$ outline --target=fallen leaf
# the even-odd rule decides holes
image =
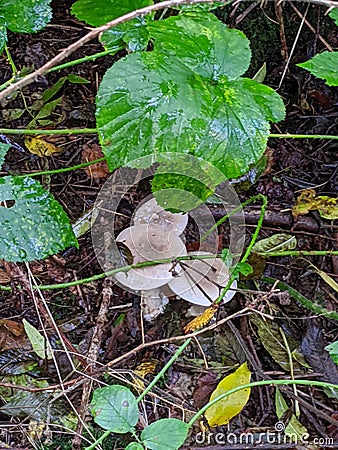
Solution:
[[[50,156],[54,154],[58,154],[63,152],[64,150],[63,148],[56,145],[54,138],[54,136],[42,135],[38,135],[36,136],[25,136],[24,141],[27,148],[31,153],[37,155],[41,157]]]
[[[296,218],[300,215],[304,215],[313,210],[317,210],[322,217],[329,220],[334,220],[338,219],[338,199],[330,197],[324,196],[320,196],[316,197],[316,192],[312,189],[306,189],[301,191],[301,195],[297,198],[297,203],[292,209],[292,213],[294,218]]]
[[[134,371],[134,375],[135,374],[144,379],[145,379],[147,375],[151,375],[155,373],[156,367],[159,361],[155,359],[150,359],[147,361],[145,361],[138,365]],[[143,390],[145,387],[143,381],[137,378],[134,381],[136,386]]]
[[[84,170],[88,177],[96,179],[102,178],[106,177],[109,173],[108,165],[106,161],[102,161],[84,168]],[[92,144],[91,146],[83,145],[83,149],[82,153],[81,162],[84,163],[97,160],[104,157],[101,147],[97,144]]]
[[[267,238],[258,241],[253,247],[251,251],[252,254],[258,254],[262,256],[268,257],[271,252],[292,250],[296,247],[297,243],[295,236],[289,234],[283,233],[278,233],[280,234],[275,234]]]
[[[240,413],[245,406],[250,396],[250,388],[244,388],[224,398],[208,408],[205,413],[206,418],[210,427],[213,427],[227,424],[230,420],[232,418]],[[211,401],[230,390],[236,387],[250,383],[251,373],[248,369],[246,361],[237,370],[220,381],[217,387],[211,395],[210,400]]]
[[[298,420],[296,416],[292,413],[291,417],[284,430],[285,435],[290,436],[292,441],[296,442],[303,438],[305,435],[309,435],[308,431]],[[281,419],[288,410],[288,407],[282,395],[278,389],[276,389],[275,401],[276,413],[278,419]]]
[[[215,388],[217,383],[216,378],[216,374],[212,372],[207,372],[209,373],[204,374],[197,380],[197,384],[194,390],[193,396],[194,406],[198,409],[202,408],[206,404],[208,399]]]
[[[214,304],[209,307],[200,315],[187,324],[184,328],[184,333],[187,334],[192,333],[202,328],[207,325],[214,316],[219,307],[219,305]]]

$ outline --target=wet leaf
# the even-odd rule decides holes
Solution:
[[[330,10],[329,16],[333,19],[337,26],[338,26],[338,8],[334,8],[334,10],[333,8],[331,12]]]
[[[91,406],[91,411],[94,417],[94,421],[104,429],[117,433],[126,433],[132,431],[138,420],[138,408],[135,397],[130,390],[123,386],[117,385],[113,385],[97,389],[94,391]]]
[[[41,422],[46,422],[47,420],[58,423],[66,416],[67,412],[63,400],[60,399],[53,401],[53,395],[45,391],[37,392],[17,391],[5,405],[0,407],[0,412],[16,417],[26,417],[28,416],[32,419]]]
[[[177,16],[169,22],[166,38],[160,38],[162,31],[156,29],[156,37],[153,52],[131,54],[115,63],[106,73],[101,83],[97,97],[97,123],[100,141],[110,169],[122,166],[142,156],[167,152],[178,153],[189,153],[207,160],[229,178],[234,178],[243,174],[261,157],[265,149],[269,131],[269,122],[284,118],[284,107],[280,97],[270,88],[249,79],[233,79],[245,71],[250,59],[247,40],[242,33],[228,28],[212,15],[197,18]],[[168,35],[174,39],[172,45],[167,39]],[[150,32],[155,34],[155,26]]]
[[[33,326],[25,319],[23,319],[23,323],[25,331],[36,354],[42,359],[52,359],[52,355],[49,347],[44,336]]]
[[[230,420],[232,418],[239,414],[245,406],[250,396],[250,388],[245,388],[224,398],[207,409],[205,413],[209,426],[213,427],[227,424]],[[215,390],[210,397],[210,401],[238,386],[250,383],[251,373],[248,369],[246,361],[233,373],[222,379]]]
[[[16,0],[8,0],[0,3],[0,17],[3,17],[7,28],[14,32],[21,33],[29,33],[36,32],[45,27],[52,17],[52,11],[50,6],[51,0],[20,0],[20,3]]]
[[[254,245],[251,252],[268,258],[270,252],[293,250],[297,245],[297,241],[295,236],[283,233],[273,235],[268,238],[260,240]]]
[[[187,438],[189,427],[185,422],[174,418],[168,419],[160,419],[150,425],[141,432],[141,439],[146,448],[153,450],[176,450],[180,448]]]
[[[8,151],[11,146],[12,145],[0,142],[0,170],[4,162],[5,158],[6,155]]]
[[[57,147],[54,143],[47,141],[48,137],[44,135],[38,136],[25,136],[25,140],[24,138],[25,145],[30,152],[31,153],[37,155],[41,157],[50,156],[54,154],[58,154],[63,152],[65,150],[61,147]]]
[[[297,199],[297,203],[292,209],[292,214],[296,219],[299,215],[303,215],[308,214],[309,211],[313,210],[317,210],[323,218],[330,220],[334,220],[338,219],[338,199],[330,197],[324,196],[320,196],[316,197],[316,192],[312,189],[304,189],[301,193]]]
[[[318,380],[338,385],[338,368],[330,357],[329,353],[325,351],[326,344],[321,329],[312,321],[308,322],[307,332],[302,341],[301,345],[302,351],[307,361],[315,372],[321,373],[323,375],[318,377]],[[330,397],[337,399],[338,397],[338,389],[334,390],[330,388],[324,388],[325,393]]]
[[[330,344],[325,347],[325,350],[329,352],[331,357],[334,362],[338,365],[338,341],[336,341]]]
[[[6,22],[4,17],[0,17],[0,53],[2,52],[4,48],[7,41],[7,35]]]
[[[84,168],[84,170],[88,177],[96,179],[105,178],[109,174],[109,170],[106,161],[101,162],[97,163]],[[82,163],[93,161],[104,157],[102,150],[100,146],[96,144],[92,144],[91,146],[87,145],[83,145],[81,160]]]
[[[210,307],[206,308],[204,312],[200,315],[187,324],[184,328],[184,332],[185,334],[189,334],[194,332],[202,328],[207,325],[214,316],[216,313],[220,305],[212,304]]]
[[[332,86],[338,86],[338,74],[336,68],[338,65],[338,52],[333,52],[325,51],[316,55],[311,59],[303,63],[297,64],[297,66],[301,67],[309,71],[313,75],[317,77],[321,78],[325,80],[327,85]]]
[[[267,319],[263,319],[258,316],[251,316],[249,321],[256,325],[259,338],[262,344],[265,349],[278,364],[286,371],[290,371],[290,365],[288,352],[284,344],[283,338],[279,330],[277,323],[271,320]],[[289,336],[287,336],[288,344],[291,352],[298,346],[298,342],[293,339]],[[294,360],[294,368],[299,366],[298,362]]]
[[[153,0],[125,0],[122,2],[118,0],[111,0],[108,2],[105,0],[97,0],[94,4],[92,0],[78,0],[72,5],[71,12],[80,20],[82,20],[93,26],[100,26],[114,19],[133,11],[153,4]],[[153,18],[152,14],[142,17],[131,20],[103,33],[100,39],[106,50],[116,51],[126,46],[131,51],[139,51],[145,49],[149,40],[149,34],[147,30],[147,23]]]
[[[291,418],[284,430],[285,435],[290,436],[291,441],[299,442],[305,435],[308,435],[308,431],[298,420],[296,416],[292,414]],[[276,414],[279,420],[288,411],[288,407],[282,395],[278,389],[276,389],[275,400]]]
[[[60,205],[51,194],[45,191],[39,183],[30,177],[23,178],[7,176],[0,179],[0,204],[5,206],[0,206],[0,223],[2,231],[0,238],[0,252],[4,260],[13,262],[39,260],[66,248],[70,246],[79,246],[73,232],[69,219]]]
[[[17,349],[10,349],[0,352],[0,374],[8,376],[11,375],[20,375],[26,373],[31,373],[35,374],[38,367],[38,358],[34,354],[29,352],[25,349],[15,348]]]

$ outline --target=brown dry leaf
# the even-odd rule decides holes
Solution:
[[[313,210],[317,210],[323,218],[330,220],[334,220],[338,219],[338,199],[330,197],[324,196],[320,196],[316,197],[316,192],[312,189],[304,189],[301,193],[297,199],[297,203],[292,209],[292,213],[294,218],[296,218],[300,215],[304,215]]]
[[[109,170],[106,161],[101,161],[101,162],[94,164],[84,168],[84,170],[88,177],[96,179],[103,178],[109,174]],[[82,163],[93,161],[104,157],[101,147],[97,144],[92,144],[91,146],[83,145],[82,157],[81,159]]]
[[[0,351],[19,348],[22,349],[31,349],[31,346],[26,336],[23,325],[21,323],[7,319],[0,319]]]
[[[10,274],[9,273],[6,269],[6,265],[5,265],[3,260],[0,260],[0,284],[5,284],[10,282],[11,280]]]
[[[56,144],[60,142],[55,136],[41,135],[35,136],[25,136],[24,141],[27,148],[31,153],[37,155],[41,157],[50,156],[54,154],[58,154],[63,152],[65,150],[61,147]]]
[[[219,307],[219,305],[213,304],[204,311],[201,315],[197,317],[187,324],[184,328],[184,332],[185,334],[189,334],[194,332],[202,328],[207,325],[214,316]]]

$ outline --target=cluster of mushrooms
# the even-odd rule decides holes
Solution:
[[[188,253],[185,246],[183,234],[188,222],[188,214],[174,213],[165,210],[156,202],[155,198],[151,198],[136,209],[132,221],[132,225],[124,230],[117,236],[116,241],[126,247],[132,256],[134,264],[154,260],[170,259],[172,262],[152,265],[115,274],[115,278],[120,285],[140,295],[144,320],[151,321],[164,312],[165,306],[169,302],[169,297],[176,296],[204,309],[219,297],[221,288],[226,286],[229,278],[228,268],[221,259],[217,258],[210,253],[200,251]],[[188,255],[194,256],[209,255],[210,259],[193,259],[176,262],[175,258]],[[229,290],[222,301],[227,302],[235,295],[235,291]],[[236,280],[230,287],[237,288]],[[197,315],[202,311],[198,310],[191,313]]]

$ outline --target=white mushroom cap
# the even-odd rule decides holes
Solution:
[[[176,232],[164,232],[162,227],[158,225],[139,224],[128,228],[122,231],[117,238],[117,242],[121,242],[127,246],[131,252],[134,264],[141,262],[163,259],[173,258],[186,255],[186,249],[184,244]],[[163,264],[158,264],[137,269],[132,269],[127,272],[120,272],[114,275],[117,281],[126,287],[128,287],[134,291],[140,291],[152,289],[162,286],[170,281],[173,277],[171,271],[172,263],[167,263]]]
[[[135,212],[133,217],[133,221],[134,225],[141,224],[158,225],[162,227],[164,231],[168,232],[175,231],[178,235],[182,234],[188,222],[188,214],[174,213],[167,211],[158,204],[155,198],[150,199],[138,207]]]
[[[168,283],[173,292],[180,297],[194,304],[204,306],[210,306],[211,302],[217,299],[220,294],[220,287],[225,287],[229,279],[228,269],[221,259],[216,258],[202,260],[194,259],[195,260],[182,261],[183,266],[183,270]],[[230,301],[236,292],[229,290],[223,298],[223,302]],[[189,253],[188,255],[213,255],[207,252],[198,251]],[[237,282],[233,281],[231,288],[237,288]]]

